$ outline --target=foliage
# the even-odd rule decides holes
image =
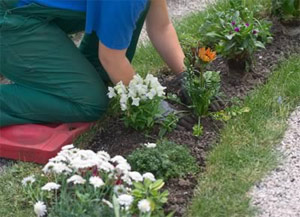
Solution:
[[[216,120],[218,120],[226,122],[233,118],[241,115],[245,113],[248,113],[252,110],[248,107],[232,106],[230,107],[228,107],[223,110],[217,112],[211,113],[212,117]]]
[[[192,106],[196,114],[200,117],[208,114],[208,110],[211,103],[211,101],[214,97],[218,95],[220,87],[220,74],[221,73],[213,71],[199,72],[197,72],[193,67],[189,69],[187,74],[185,83],[185,87],[190,98],[192,102]]]
[[[159,116],[161,112],[159,106],[165,94],[164,91],[165,87],[162,87],[157,78],[150,74],[148,74],[145,79],[141,78],[142,77],[136,74],[127,87],[120,81],[114,88],[109,86],[109,92],[108,94],[109,98],[113,98],[114,104],[119,106],[122,111],[122,118],[124,122],[127,127],[129,126],[137,130],[141,130],[148,129],[152,128],[156,120]]]
[[[278,16],[282,19],[289,20],[287,19],[292,19],[300,16],[300,1],[298,0],[272,0],[272,13],[277,16]]]
[[[179,117],[173,112],[169,114],[161,121],[160,125],[161,124],[159,135],[159,137],[163,137],[167,132],[172,132],[176,127],[179,120]]]
[[[171,142],[166,141],[162,141],[154,148],[139,148],[131,153],[127,158],[133,169],[138,171],[142,173],[148,171],[152,173],[157,177],[166,180],[170,178],[179,177],[186,175],[188,173],[193,173],[197,172],[197,164],[195,158],[191,156],[188,148],[184,146],[175,144]]]
[[[200,116],[198,119],[198,124],[194,125],[193,128],[193,135],[197,137],[200,137],[203,133],[203,125],[202,127],[200,120]]]
[[[156,180],[154,175],[148,172],[143,175],[132,170],[126,159],[121,156],[116,156],[112,158],[105,151],[100,151],[96,153],[90,150],[83,150],[74,148],[73,144],[65,147],[55,158],[50,159],[49,163],[42,169],[43,173],[27,177],[22,180],[25,196],[28,200],[30,205],[34,205],[34,210],[38,217],[45,216],[47,212],[49,217],[80,217],[84,216],[95,217],[101,216],[114,217],[129,217],[138,215],[141,217],[147,217],[164,216],[162,208],[163,204],[167,202],[168,191],[161,192],[161,189],[164,184],[163,180]],[[138,205],[143,199],[143,206]]]
[[[151,180],[145,178],[144,183],[137,182],[133,184],[135,188],[132,192],[132,194],[135,198],[134,202],[133,203],[133,208],[138,207],[138,202],[146,198],[150,202],[151,212],[152,212],[156,211],[155,215],[159,216],[163,216],[164,214],[162,207],[167,201],[168,195],[168,191],[165,190],[164,192],[160,193],[159,191],[163,188],[164,184],[163,180],[158,180],[154,182],[151,182]],[[138,210],[133,210],[133,212],[138,212]]]
[[[265,20],[254,18],[254,12],[246,8],[233,7],[224,11],[215,10],[214,13],[207,14],[207,22],[200,27],[200,40],[204,45],[213,46],[219,54],[228,59],[245,60],[250,64],[253,57],[254,52],[259,49],[265,48],[265,44],[269,43],[272,39],[270,29],[271,24]]]

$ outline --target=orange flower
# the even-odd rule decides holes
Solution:
[[[201,48],[200,48],[198,52],[198,56],[202,61],[207,62],[211,62],[216,59],[216,52],[211,51],[211,49],[209,48],[206,49],[205,47]]]

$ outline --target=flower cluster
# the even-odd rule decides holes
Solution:
[[[141,101],[153,100],[156,97],[163,97],[165,94],[164,89],[165,91],[165,87],[164,87],[159,83],[158,78],[154,77],[152,74],[148,74],[144,80],[140,75],[135,75],[127,87],[122,83],[122,81],[118,83],[115,87],[109,87],[108,97],[113,98],[118,97],[122,111],[126,111],[130,105],[135,106],[139,106]]]
[[[38,177],[32,176],[27,177],[22,180],[23,186],[31,191],[36,188],[41,189],[36,192],[41,192],[41,196],[35,199],[34,211],[38,217],[45,216],[47,212],[51,212],[51,208],[47,207],[47,204],[53,204],[54,201],[43,201],[43,195],[48,194],[48,198],[54,195],[64,197],[63,192],[71,191],[79,187],[87,191],[98,192],[97,198],[100,202],[99,206],[105,206],[110,208],[114,208],[115,204],[111,195],[115,197],[121,210],[123,209],[128,212],[131,210],[137,210],[137,213],[147,213],[147,217],[152,210],[147,197],[141,198],[136,198],[133,194],[135,183],[154,183],[156,180],[153,174],[148,172],[143,174],[135,171],[131,171],[131,167],[125,158],[119,155],[112,157],[105,151],[100,151],[96,152],[89,150],[83,150],[76,148],[71,144],[62,148],[58,155],[50,160],[42,169],[43,173],[42,177],[55,177],[55,182],[49,179],[47,184],[40,181],[36,184]],[[74,196],[74,193],[69,194]],[[41,186],[36,185],[41,184]]]

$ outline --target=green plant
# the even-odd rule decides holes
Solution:
[[[133,213],[139,212],[139,210],[135,210],[138,205],[139,201],[143,200],[144,199],[148,200],[150,204],[152,217],[153,216],[164,216],[163,205],[167,202],[169,194],[167,190],[160,192],[164,185],[164,183],[161,179],[154,182],[150,182],[152,181],[148,179],[145,179],[143,183],[139,182],[135,182],[134,185],[135,189],[132,191],[132,195],[133,195],[135,199],[133,202]],[[172,215],[171,213],[168,217]]]
[[[152,148],[139,148],[134,151],[127,157],[128,161],[134,170],[141,172],[148,171],[154,174],[157,178],[161,178],[165,180],[171,178],[184,176],[188,173],[195,173],[198,169],[196,161],[194,157],[190,153],[187,147],[180,145],[175,144],[171,142],[165,141],[161,141],[156,147]]]
[[[295,18],[300,16],[300,1],[298,0],[272,0],[272,11],[273,15],[279,16],[282,19],[287,20]]]
[[[193,135],[197,137],[200,137],[203,133],[203,125],[202,127],[200,120],[200,116],[198,119],[198,124],[194,125],[193,128]]]
[[[218,120],[226,122],[235,117],[242,115],[242,114],[250,112],[250,108],[249,107],[231,106],[232,107],[228,107],[223,110],[217,112],[211,113],[211,116],[216,120]]]
[[[208,114],[208,110],[212,99],[219,94],[220,84],[220,76],[219,72],[211,71],[207,71],[203,73],[201,72],[197,72],[193,67],[189,69],[187,74],[185,83],[185,87],[190,98],[192,103],[192,107],[197,115],[200,117]]]
[[[38,217],[48,216],[51,217],[80,217],[84,216],[95,217],[101,216],[112,217],[130,217],[139,215],[141,217],[156,217],[158,212],[160,216],[165,216],[161,206],[167,202],[168,191],[160,192],[164,184],[162,180],[156,180],[154,175],[148,172],[143,175],[135,171],[131,171],[131,168],[126,159],[121,156],[110,157],[108,153],[101,151],[96,153],[90,150],[83,150],[75,148],[72,144],[64,147],[62,151],[54,158],[49,161],[42,170],[42,173],[27,177],[22,180],[25,196],[28,200],[30,205],[34,205],[34,211]]]
[[[236,9],[231,8],[224,11],[215,10],[215,12],[207,15],[207,22],[200,27],[200,40],[204,45],[215,46],[216,51],[221,55],[229,60],[241,61],[245,62],[243,71],[251,66],[253,55],[256,50],[265,48],[265,44],[269,43],[272,39],[270,31],[271,23],[265,20],[259,19],[254,17],[254,12],[246,8],[236,10]]]
[[[118,105],[121,110],[123,115],[122,119],[127,127],[129,126],[137,130],[141,130],[148,129],[152,128],[154,124],[156,119],[160,116],[160,112],[159,106],[165,94],[164,91],[165,87],[162,87],[157,78],[150,74],[148,74],[144,80],[140,75],[135,75],[127,87],[120,81],[114,88],[109,86],[109,92],[108,94],[109,98],[113,98],[113,104]]]
[[[179,120],[179,118],[174,112],[169,114],[168,113],[167,117],[162,120],[160,124],[161,124],[160,130],[159,133],[159,137],[161,137],[161,138],[168,132],[172,132],[176,127]]]

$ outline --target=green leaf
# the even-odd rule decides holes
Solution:
[[[295,1],[293,0],[285,0],[282,6],[282,8],[285,14],[292,14],[294,13],[296,9],[295,8]]]
[[[232,39],[235,35],[236,34],[232,34],[228,35],[225,35],[225,36],[228,40],[232,40]]]
[[[255,41],[255,46],[259,48],[265,49],[265,45],[261,42],[259,41]]]
[[[120,217],[120,206],[116,196],[114,194],[113,196],[113,205],[114,209],[115,217]]]
[[[215,32],[208,32],[210,33],[206,33],[206,36],[214,38],[215,37],[219,38],[223,37],[219,34]]]
[[[163,180],[161,179],[160,179],[156,181],[150,185],[150,189],[156,191],[160,190],[164,185],[165,184]]]

